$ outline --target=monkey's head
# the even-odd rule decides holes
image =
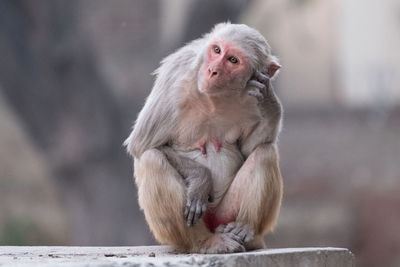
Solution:
[[[212,95],[222,93],[233,90],[243,90],[255,71],[260,71],[272,78],[280,67],[275,57],[271,55],[270,47],[263,36],[256,30],[243,24],[238,24],[222,23],[216,25],[210,33],[205,36],[206,44],[201,57],[202,62],[198,74],[198,88],[201,92]]]

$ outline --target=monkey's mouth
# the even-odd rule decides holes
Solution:
[[[218,92],[223,90],[226,89],[227,85],[226,87],[227,84],[222,81],[218,80],[205,80],[203,83],[203,90],[208,93],[218,93]]]

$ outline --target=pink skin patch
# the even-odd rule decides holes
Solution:
[[[210,209],[207,209],[206,213],[204,214],[202,218],[206,226],[210,231],[210,232],[215,233],[215,229],[220,225],[225,225],[231,222],[235,221],[235,219],[234,217],[230,218],[217,218],[217,217],[214,210]]]
[[[210,93],[221,86],[228,83],[234,77],[241,74],[246,68],[248,64],[247,61],[248,61],[243,50],[232,43],[228,41],[216,39],[212,41],[207,50],[207,56],[206,61],[202,70],[204,79],[203,78],[202,86],[203,90]],[[233,63],[231,60],[233,56],[237,62]],[[218,50],[218,54],[215,50],[216,46]]]

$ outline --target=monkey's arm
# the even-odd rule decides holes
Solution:
[[[175,150],[168,146],[163,146],[159,148],[166,156],[169,162],[185,180],[187,191],[187,200],[184,212],[184,216],[188,226],[194,225],[198,219],[200,219],[206,210],[206,205],[210,197],[212,186],[211,174],[209,169],[193,160],[178,154]]]
[[[261,119],[248,136],[244,137],[241,143],[241,150],[244,156],[248,157],[253,150],[260,144],[268,144],[275,143],[281,128],[282,106],[273,89],[269,77],[257,71],[253,78],[248,83],[248,88],[249,86],[248,94],[257,98],[258,100],[258,106],[260,111]]]
[[[276,143],[281,126],[282,108],[279,100],[273,90],[270,81],[268,77],[260,73],[254,76],[257,79],[250,83],[251,89],[257,88],[262,95],[257,97],[260,111],[260,120],[248,135],[243,137],[240,143],[240,148],[246,159],[244,163],[239,170],[235,179],[239,185],[241,181],[245,181],[247,189],[242,191],[241,199],[241,203],[252,203],[248,207],[244,204],[245,209],[239,209],[237,221],[245,224],[257,235],[262,235],[266,232],[272,229],[276,222],[282,197],[282,179],[279,166],[279,155]],[[248,94],[252,95],[250,89]]]
[[[204,41],[203,39],[198,39],[181,48],[167,57],[162,61],[160,66],[154,73],[157,77],[151,92],[147,99],[143,108],[139,114],[134,126],[132,132],[124,144],[131,155],[138,158],[142,155],[144,151],[164,145],[169,142],[172,134],[176,129],[178,118],[181,112],[179,108],[183,99],[183,82],[194,74],[197,61],[197,54]]]

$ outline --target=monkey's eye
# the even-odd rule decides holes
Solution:
[[[236,57],[232,56],[228,58],[228,59],[231,63],[236,64],[238,63],[238,59]]]
[[[217,45],[215,46],[214,47],[214,52],[218,54],[222,53],[221,52],[221,50]]]

